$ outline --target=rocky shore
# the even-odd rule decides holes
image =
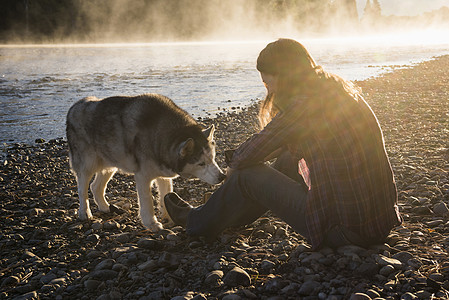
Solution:
[[[408,68],[399,68],[381,77],[359,82],[382,127],[398,186],[400,207],[405,222],[393,230],[386,244],[366,249],[353,246],[311,252],[308,244],[286,224],[270,214],[245,227],[225,231],[215,242],[207,244],[201,240],[188,237],[182,228],[175,227],[154,234],[143,229],[138,217],[134,178],[128,175],[117,174],[110,183],[107,193],[110,202],[124,209],[125,214],[95,214],[93,222],[80,222],[76,216],[78,205],[75,178],[69,171],[67,144],[62,138],[32,145],[20,144],[5,146],[0,168],[0,299],[177,299],[272,299],[449,299],[449,55]],[[205,124],[215,123],[218,147],[217,160],[225,167],[223,151],[236,146],[256,130],[256,106],[237,113],[228,112],[211,120],[202,120]],[[204,195],[216,189],[197,180],[176,179],[175,190],[194,204],[202,203]]]

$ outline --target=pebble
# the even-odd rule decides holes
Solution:
[[[94,291],[98,289],[102,283],[101,281],[97,280],[86,280],[84,283],[84,287],[89,291]]]
[[[219,287],[222,283],[222,279],[224,274],[223,271],[219,270],[215,270],[207,274],[204,282],[206,285],[214,287]]]
[[[397,253],[392,256],[393,259],[396,259],[403,263],[403,264],[408,262],[407,261],[413,258],[413,256],[410,252],[404,251],[402,251]]]
[[[106,259],[102,261],[95,266],[95,270],[99,270],[110,269],[114,266],[115,262],[115,260],[111,259]]]
[[[46,284],[52,281],[52,280],[57,278],[57,275],[53,273],[49,273],[45,275],[40,278],[40,282],[44,284]]]
[[[319,282],[315,281],[311,280],[313,281],[308,281],[303,283],[300,287],[299,291],[298,292],[299,294],[305,296],[309,296],[316,295],[321,285]]]
[[[234,267],[233,269],[228,272],[225,276],[223,281],[226,285],[231,287],[244,286],[249,286],[251,283],[251,279],[248,273],[244,270],[238,267]]]
[[[36,291],[32,291],[22,295],[15,298],[13,299],[16,300],[32,300],[39,299],[38,294]]]
[[[372,298],[366,294],[362,293],[354,293],[354,295],[353,293],[349,299],[350,300],[371,300]]]
[[[103,228],[104,230],[108,230],[111,231],[120,229],[120,224],[115,221],[108,221],[103,224]]]
[[[445,202],[440,202],[436,204],[435,204],[432,209],[435,214],[439,216],[445,217],[449,215],[449,209]]]
[[[375,255],[375,260],[378,264],[382,266],[386,266],[390,265],[394,267],[396,269],[401,269],[403,265],[399,260],[393,258],[385,257],[384,255],[378,254],[379,255]]]
[[[102,269],[100,270],[95,270],[90,273],[90,277],[94,279],[101,280],[103,281],[116,278],[118,274],[116,271],[110,270]]]
[[[400,299],[403,300],[413,300],[418,299],[418,297],[412,293],[410,292],[406,292],[408,293],[403,294]]]
[[[380,275],[387,277],[395,271],[395,269],[392,265],[389,265],[382,267],[379,272]]]
[[[154,239],[150,238],[142,238],[137,242],[137,246],[141,248],[144,248],[150,250],[158,250],[162,248],[162,244],[158,241]]]
[[[5,278],[4,278],[1,284],[2,287],[13,286],[17,285],[20,281],[20,279],[16,276],[10,276]]]

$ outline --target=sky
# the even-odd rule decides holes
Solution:
[[[449,0],[379,0],[382,10],[382,15],[389,16],[389,15],[404,16],[413,16],[422,14],[422,13],[438,9],[444,6],[449,7]],[[366,0],[357,0],[359,14],[363,14],[363,10],[366,4]]]

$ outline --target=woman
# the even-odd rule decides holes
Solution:
[[[365,247],[383,242],[392,228],[401,223],[397,205],[397,193],[392,171],[385,149],[381,130],[374,114],[362,97],[359,90],[351,83],[326,72],[316,64],[306,49],[299,43],[290,39],[280,39],[269,44],[261,52],[257,61],[257,68],[267,89],[267,96],[261,106],[259,117],[263,129],[237,148],[228,162],[230,169],[227,181],[214,193],[205,205],[193,208],[173,193],[166,196],[165,203],[169,214],[175,223],[186,226],[187,234],[213,238],[226,228],[248,224],[270,210],[308,240],[315,249],[325,246],[336,247],[349,244],[354,244]],[[271,166],[263,163],[277,156],[276,163]]]

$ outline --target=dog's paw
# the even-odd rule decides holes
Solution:
[[[102,213],[108,213],[112,212],[112,208],[111,206],[113,205],[101,205],[97,204],[98,208],[98,210]]]
[[[143,224],[149,231],[153,232],[157,232],[163,229],[163,225],[154,218],[151,222],[144,222]]]
[[[93,218],[93,216],[89,208],[87,211],[82,210],[78,210],[78,218],[81,220],[86,221],[84,220],[89,220]]]
[[[145,226],[146,228],[152,232],[157,232],[163,229],[163,225],[159,222],[155,222],[157,223],[154,223],[148,226]]]

